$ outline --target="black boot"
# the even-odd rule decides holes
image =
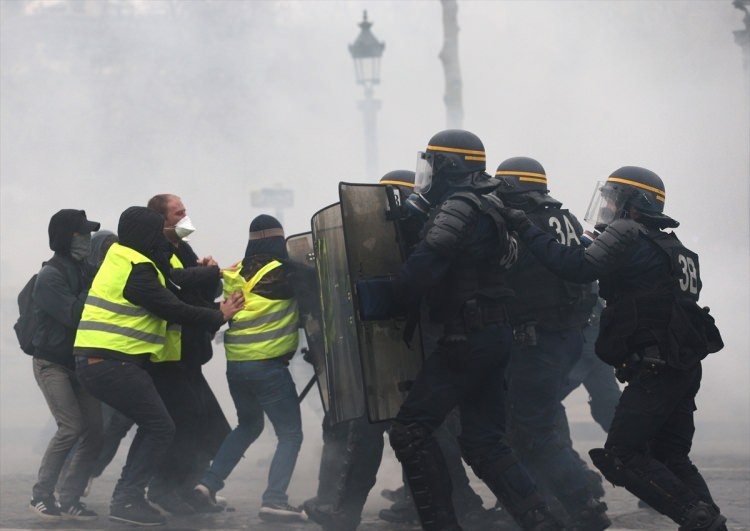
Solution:
[[[716,507],[699,501],[697,504],[686,511],[678,531],[722,531],[726,530],[726,518],[722,516]]]
[[[603,531],[611,526],[611,522],[606,513],[607,507],[606,503],[592,498],[576,511],[568,511],[572,519],[572,524],[569,531]]]

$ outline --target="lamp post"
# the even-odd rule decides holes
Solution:
[[[734,0],[733,5],[738,9],[744,11],[744,18],[745,30],[734,31],[735,41],[743,50],[743,62],[746,79],[746,93],[749,97],[748,104],[748,114],[750,120],[750,0]]]
[[[376,114],[380,107],[381,101],[373,98],[373,86],[379,84],[380,78],[380,60],[385,46],[385,42],[379,42],[370,30],[372,23],[367,20],[367,11],[363,11],[363,21],[359,24],[360,32],[354,43],[349,45],[348,48],[354,62],[356,82],[364,87],[365,98],[357,104],[363,114],[365,129],[366,177],[374,180],[377,176],[377,151]]]

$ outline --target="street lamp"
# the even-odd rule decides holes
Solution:
[[[367,20],[367,13],[366,9],[363,13],[363,20],[359,24],[360,32],[354,43],[349,45],[348,48],[354,62],[356,82],[364,87],[365,99],[359,102],[358,107],[363,113],[365,128],[365,141],[367,178],[377,178],[377,148],[376,125],[376,114],[380,107],[380,101],[373,98],[373,86],[379,84],[380,78],[380,60],[386,43],[378,41],[370,30],[372,23]]]

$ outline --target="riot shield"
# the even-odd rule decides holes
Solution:
[[[339,183],[339,190],[349,276],[352,283],[369,278],[395,275],[402,263],[405,254],[397,220],[398,205],[395,200],[398,192],[380,184],[361,184]],[[422,364],[423,356],[420,333],[414,333],[408,345],[404,338],[404,331],[408,324],[405,318],[376,321],[361,321],[357,312],[355,318],[369,417],[371,422],[383,421],[395,417]],[[355,308],[359,307],[354,288]]]
[[[360,417],[365,413],[362,373],[358,349],[357,330],[347,263],[340,204],[336,203],[321,210],[312,217],[312,237],[315,253],[317,276],[319,282],[322,325],[327,384],[329,397],[329,419],[332,424]]]
[[[308,232],[289,236],[286,240],[286,246],[290,261],[298,266],[296,291],[300,316],[306,336],[308,348],[304,358],[313,365],[324,410],[327,414],[330,408],[328,381],[324,352],[324,345],[320,299],[313,247],[312,233]]]

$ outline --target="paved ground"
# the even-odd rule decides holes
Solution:
[[[34,478],[31,474],[0,474],[0,529],[123,529],[129,526],[110,524],[106,518],[109,496],[114,485],[116,467],[95,481],[90,496],[84,501],[103,516],[94,522],[60,522],[50,523],[39,520],[27,509],[29,494]],[[230,502],[228,510],[216,515],[169,517],[167,529],[176,530],[221,529],[257,529],[263,531],[313,531],[319,528],[313,524],[271,524],[261,521],[257,516],[258,503],[263,487],[262,482],[245,480],[240,475],[231,478],[223,492]],[[699,455],[693,458],[702,470],[717,500],[729,520],[729,529],[750,531],[750,457],[726,455],[711,456]],[[607,500],[610,508],[609,513],[613,521],[612,529],[666,530],[677,528],[668,519],[647,511],[637,510],[635,501],[626,491],[607,485]],[[385,477],[381,474],[365,509],[363,523],[359,528],[364,531],[407,530],[415,527],[389,524],[378,519],[377,512],[388,503],[377,494],[382,486],[396,486],[398,482],[397,468],[388,464]],[[488,505],[492,498],[485,486],[476,481],[475,487]],[[300,488],[290,490],[292,501],[300,503],[305,497]],[[313,495],[314,485],[304,485],[310,487],[309,497]],[[264,464],[258,463],[259,470]]]

